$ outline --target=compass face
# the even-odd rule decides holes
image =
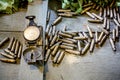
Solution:
[[[40,34],[40,30],[36,27],[34,26],[29,26],[31,27],[26,28],[24,32],[24,36],[26,40],[33,41],[39,38]]]

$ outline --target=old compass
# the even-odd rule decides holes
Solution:
[[[42,49],[43,51],[42,46],[42,26],[36,26],[38,25],[34,22],[35,16],[26,16],[26,20],[27,18],[29,20],[29,24],[25,29],[23,35],[25,40],[26,46],[26,48],[23,53],[23,56],[25,60],[28,64],[33,63],[37,63],[35,62],[43,60]]]

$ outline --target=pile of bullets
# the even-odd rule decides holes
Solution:
[[[0,54],[5,57],[7,58],[0,58],[0,61],[10,63],[16,63],[19,58],[20,60],[22,52],[22,47],[23,47],[21,43],[19,42],[21,41],[19,41],[13,37],[12,37],[7,48],[5,49],[3,50],[5,51],[1,51]],[[5,39],[4,38],[2,42],[1,40],[2,43],[0,43],[1,44],[4,42],[8,41],[8,40],[11,38],[7,37]]]

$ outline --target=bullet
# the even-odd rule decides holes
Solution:
[[[77,37],[72,37],[76,40],[87,40],[87,38],[85,37],[75,36]]]
[[[17,57],[19,60],[21,57],[23,45],[21,43],[20,45]]]
[[[64,51],[62,51],[59,56],[57,62],[58,65],[63,59],[65,55]]]
[[[96,31],[95,34],[95,42],[97,45],[98,41],[98,31]]]
[[[113,15],[116,20],[117,18],[117,16],[115,8],[113,10]]]
[[[104,8],[104,13],[103,17],[105,18],[107,15],[107,10],[108,9]]]
[[[98,11],[100,9],[100,5],[97,5],[96,10]]]
[[[75,44],[73,43],[75,42],[71,41],[64,39],[58,39],[61,41],[66,43]]]
[[[105,29],[102,27],[98,26],[102,31],[103,32],[107,35],[110,33]]]
[[[16,57],[15,54],[8,49],[4,49],[4,51],[12,56]]]
[[[10,63],[16,63],[16,60],[12,59],[0,58],[0,61]]]
[[[88,42],[83,49],[81,55],[84,55],[86,53],[90,46],[90,43]]]
[[[115,50],[116,52],[116,48],[113,40],[111,39],[113,38],[109,38],[109,41],[114,52]]]
[[[78,46],[78,51],[81,52],[82,50],[80,41],[79,39],[77,44]]]
[[[52,31],[52,35],[55,35],[56,30],[56,26],[53,26]]]
[[[93,3],[88,3],[84,5],[83,4],[83,8],[85,8],[93,5]]]
[[[53,56],[55,56],[57,51],[58,51],[59,45],[56,45],[51,54]]]
[[[103,19],[103,18],[94,13],[91,14],[93,15],[97,18],[102,21]]]
[[[11,51],[14,52],[15,50],[17,40],[15,39],[12,46]]]
[[[48,49],[45,55],[45,57],[44,61],[46,61],[47,62],[50,56],[51,51],[52,50]]]
[[[73,43],[77,43],[77,40],[69,38],[65,38],[65,39],[73,42]]]
[[[60,32],[59,31],[59,35],[63,37],[72,38],[72,35],[67,34]]]
[[[63,31],[65,32],[67,30],[67,26],[64,26]]]
[[[103,17],[101,16],[103,16],[103,9],[104,8],[100,7],[99,16]]]
[[[117,20],[119,24],[120,22],[120,14],[118,12],[117,14]]]
[[[107,28],[107,18],[105,16],[103,23],[103,27],[104,29]]]
[[[0,52],[0,54],[8,58],[13,59],[15,58],[13,56],[6,53]]]
[[[46,34],[48,34],[50,27],[49,23],[46,27],[46,32],[45,30]]]
[[[116,29],[116,37],[118,40],[119,36],[119,27],[117,25],[115,29]]]
[[[91,30],[89,26],[87,24],[88,33],[89,31],[90,38],[93,38],[93,35]]]
[[[57,51],[56,55],[53,60],[53,63],[56,63],[58,59],[60,54],[61,54],[61,50],[58,50],[58,53]]]
[[[66,52],[77,55],[80,55],[80,52],[76,50],[65,49]]]
[[[83,10],[82,10],[81,14],[83,14],[90,10],[92,7],[88,7],[86,8]]]
[[[116,0],[112,0],[111,5],[110,3],[110,7],[111,9],[114,5]]]
[[[12,49],[12,46],[15,39],[16,38],[12,37],[9,44],[7,48],[10,50]]]
[[[63,42],[62,41],[58,42],[49,48],[52,50],[54,49],[56,45],[59,45]]]
[[[107,15],[109,18],[110,14],[110,9],[108,5],[107,7]]]
[[[56,11],[59,12],[63,12],[63,13],[67,12],[71,12],[71,10],[69,9],[60,9]]]
[[[49,29],[48,36],[49,38],[51,34],[52,36],[52,29],[53,27],[51,26]]]
[[[81,33],[87,38],[89,38],[87,34],[84,32]]]
[[[74,16],[70,13],[58,13],[59,16],[66,17],[72,17]]]
[[[55,35],[54,36],[51,42],[50,41],[50,46],[52,46],[55,42],[57,38],[57,34]]]
[[[53,40],[53,36],[52,33],[49,37],[48,41],[51,42]]]
[[[114,18],[113,20],[116,25],[119,26],[120,26],[120,25],[116,19]]]
[[[107,19],[107,25],[106,30],[110,30],[110,21],[111,20]]]
[[[9,37],[5,37],[1,42],[0,40],[0,47],[9,40]]]
[[[61,44],[64,45],[72,47],[77,48],[77,45],[73,44],[63,43]]]
[[[60,48],[65,49],[69,49],[73,50],[75,48],[70,46],[64,45],[60,45]]]
[[[105,41],[107,37],[107,35],[104,35],[99,43],[100,46],[102,46]]]
[[[113,29],[112,33],[112,35],[113,33],[112,38],[115,43],[116,39],[116,29]]]
[[[91,12],[86,12],[87,15],[92,18],[95,19],[95,16],[90,13]]]
[[[45,42],[45,46],[49,47],[47,46],[49,46],[49,42],[47,37],[46,36]]]
[[[88,19],[88,22],[95,23],[103,23],[103,21],[98,19]]]
[[[16,56],[18,54],[19,46],[20,46],[20,42],[18,40],[16,43],[15,50],[15,52],[14,52]]]
[[[96,8],[96,4],[94,4],[92,8],[95,9]]]
[[[50,16],[51,11],[47,11],[47,17],[46,21],[49,22]]]
[[[90,52],[93,52],[95,44],[95,40],[93,38],[90,45]]]
[[[111,7],[110,10],[110,18],[113,18],[113,11]]]
[[[76,36],[78,34],[74,32],[63,31],[61,32],[72,36]]]
[[[62,20],[62,17],[60,15],[53,23],[52,25],[55,25]]]
[[[104,34],[104,32],[101,32],[99,38],[98,37],[98,42],[100,42]]]

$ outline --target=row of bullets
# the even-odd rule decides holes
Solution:
[[[46,37],[45,42],[46,50],[45,61],[47,62],[48,58],[49,60],[50,54],[52,58],[51,58],[54,63],[60,63],[62,60],[65,54],[65,52],[71,53],[77,55],[85,55],[85,53],[89,50],[90,52],[94,52],[93,51],[96,44],[96,47],[103,46],[104,43],[108,37],[109,37],[109,38],[110,43],[113,50],[114,51],[116,51],[115,43],[118,38],[119,40],[119,28],[118,26],[114,29],[112,33],[108,31],[102,27],[99,28],[103,31],[100,32],[96,31],[94,33],[88,25],[86,25],[88,32],[73,32],[65,31],[65,29],[62,31],[58,31],[54,28],[56,28],[56,26],[51,26],[53,25],[49,26],[49,24],[46,29]],[[110,35],[110,37],[108,35],[110,34],[112,34],[112,38]]]
[[[0,58],[0,61],[5,62],[12,63],[16,63],[18,59],[20,59],[21,58],[22,50],[23,45],[19,42],[21,41],[19,41],[13,37],[12,36],[11,41],[9,37],[7,37],[3,39],[4,40],[0,42],[5,42],[9,40],[10,40],[8,47],[5,49],[3,50],[5,51],[1,51],[0,54],[5,57],[7,58]]]

